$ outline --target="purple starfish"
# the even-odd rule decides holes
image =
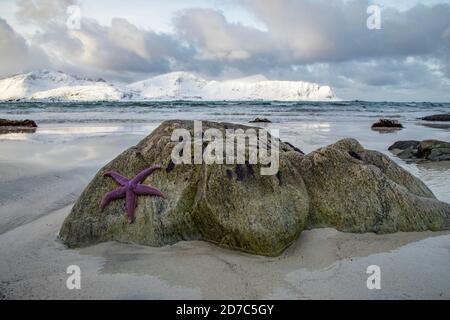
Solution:
[[[110,202],[117,199],[125,197],[125,204],[124,208],[127,213],[128,219],[130,223],[134,221],[134,211],[137,205],[137,196],[142,195],[158,196],[159,197],[165,198],[161,191],[153,187],[141,184],[146,178],[156,170],[162,167],[159,165],[154,165],[142,171],[132,179],[126,178],[116,172],[112,171],[106,172],[104,175],[112,178],[121,186],[105,195],[100,205],[101,210],[107,207]]]

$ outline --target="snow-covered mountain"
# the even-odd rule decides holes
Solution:
[[[140,93],[141,99],[164,100],[180,99],[183,100],[195,100],[203,98],[203,89],[208,82],[207,81],[188,72],[173,72],[166,74],[160,75],[149,79],[133,83],[127,86],[129,89]]]
[[[66,74],[62,72],[55,72],[47,70],[41,70],[6,78],[0,80],[0,100],[13,100],[17,99],[32,100],[93,101],[110,100],[114,101],[129,100],[261,100],[300,101],[337,100],[330,86],[321,86],[317,84],[299,81],[271,81],[260,75],[225,81],[207,80],[188,72],[174,72],[158,76],[124,86],[110,84],[101,79],[96,79],[83,78]]]
[[[171,99],[186,99],[221,100],[266,100],[289,101],[299,101],[310,100],[314,101],[323,100],[336,100],[336,97],[332,89],[328,86],[323,86],[313,83],[298,81],[275,81],[267,80],[264,76],[260,75],[233,80],[219,81],[209,81],[187,72],[173,72],[131,84],[128,88],[140,93],[142,99],[154,99],[158,100]]]
[[[17,99],[36,100],[67,100],[86,101],[109,100],[120,100],[129,96],[124,90],[106,82],[104,79],[95,79],[83,78],[67,74],[60,71],[39,70],[6,78],[0,80],[0,100],[13,100]]]

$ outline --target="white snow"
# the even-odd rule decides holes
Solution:
[[[216,81],[215,80],[209,81],[202,78],[186,72],[174,72],[131,84],[127,87],[141,93],[141,99],[152,99],[156,100],[177,99],[230,100],[266,100],[289,101],[300,101],[336,100],[336,97],[332,90],[329,86],[323,86],[313,83],[298,81],[275,81],[267,80],[263,75],[258,75],[234,80]]]
[[[158,76],[124,86],[110,84],[101,79],[96,80],[69,75],[58,71],[41,70],[6,78],[0,80],[0,100],[13,100],[17,99],[30,100],[92,101],[110,100],[114,101],[127,100],[267,100],[290,101],[306,101],[333,100],[337,99],[330,87],[302,81],[275,81],[266,79],[263,75],[258,75],[232,80],[219,81],[215,80],[207,80],[188,72],[174,72]]]
[[[207,81],[188,72],[173,72],[167,74],[161,75],[145,80],[134,83],[127,86],[130,89],[140,93],[141,99],[154,99],[158,100],[175,99],[183,99],[187,100],[194,99],[202,99],[202,90],[207,83]]]
[[[122,100],[123,96],[122,92],[113,86],[105,84],[95,85],[70,86],[65,86],[45,91],[40,91],[35,93],[31,95],[30,99],[41,100],[50,100],[83,101],[102,101],[111,100],[115,101]]]
[[[101,80],[94,81],[93,80],[75,77],[59,71],[56,72],[47,70],[40,70],[24,74],[21,74],[0,80],[0,99],[22,99],[30,98],[34,94],[42,91],[46,91],[62,87],[68,86],[91,85],[95,83],[101,83],[105,84],[105,82]]]

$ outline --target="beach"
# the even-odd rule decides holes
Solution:
[[[377,235],[343,233],[329,228],[304,231],[296,242],[278,257],[262,257],[224,249],[203,241],[189,241],[159,248],[113,242],[108,242],[80,249],[67,249],[58,238],[60,227],[80,194],[98,170],[123,151],[137,143],[167,118],[200,119],[246,123],[257,116],[269,117],[274,123],[263,126],[280,129],[280,138],[291,143],[307,153],[345,137],[357,138],[366,148],[381,151],[427,184],[439,200],[450,202],[450,166],[447,162],[422,164],[408,163],[393,156],[387,149],[395,140],[420,139],[449,139],[449,127],[429,127],[418,121],[418,117],[433,111],[448,111],[449,105],[440,105],[430,109],[423,107],[365,107],[358,111],[344,106],[332,106],[327,113],[321,109],[328,106],[291,106],[255,105],[243,110],[241,106],[193,106],[190,112],[187,108],[171,107],[163,104],[157,108],[138,108],[121,110],[111,107],[104,110],[95,107],[67,109],[64,122],[59,119],[63,112],[54,106],[27,108],[1,106],[0,118],[35,118],[40,126],[34,135],[23,133],[0,135],[0,298],[5,299],[320,299],[450,299],[450,232],[415,232]],[[406,126],[404,130],[388,134],[371,131],[370,124],[382,116],[394,116]],[[81,289],[69,290],[66,285],[67,267],[77,265],[81,270]],[[367,266],[378,265],[381,271],[381,290],[367,289]]]
[[[67,206],[0,236],[0,247],[2,254],[0,265],[2,271],[0,291],[2,299],[450,299],[450,289],[448,281],[450,238],[449,232],[402,233],[387,235],[364,234],[360,235],[340,233],[332,229],[319,229],[303,232],[298,241],[277,258],[260,257],[219,248],[212,244],[200,241],[182,242],[172,246],[157,248],[109,242],[78,250],[68,250],[57,239],[58,229],[71,207]],[[381,267],[381,290],[367,290],[367,267],[374,264]],[[69,290],[66,286],[68,275],[66,271],[69,265],[78,265],[81,270],[81,290]]]

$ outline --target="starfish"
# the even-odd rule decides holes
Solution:
[[[156,170],[160,169],[161,165],[154,165],[138,173],[133,179],[129,179],[113,171],[106,172],[103,176],[110,177],[114,179],[120,186],[120,187],[106,194],[103,199],[100,205],[101,210],[103,210],[108,206],[111,201],[122,198],[125,198],[125,202],[124,209],[125,209],[130,223],[134,222],[134,211],[137,206],[137,196],[144,195],[156,196],[165,198],[162,192],[156,188],[141,184],[146,178]]]

